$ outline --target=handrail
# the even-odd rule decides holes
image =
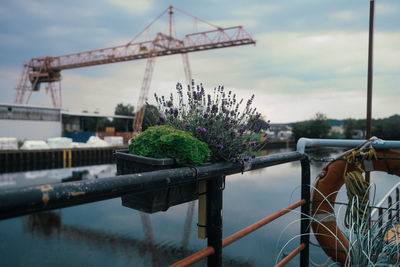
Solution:
[[[289,206],[270,215],[235,233],[228,237],[223,240],[222,245],[224,247],[228,246],[233,243],[245,236],[273,221],[291,211],[303,205],[307,202],[305,199],[303,199]],[[208,247],[203,249],[172,265],[169,267],[186,267],[198,262],[203,259],[214,253],[214,249],[212,247]]]
[[[115,176],[101,179],[70,182],[59,184],[51,184],[14,189],[4,190],[0,191],[0,220],[28,214],[35,212],[50,210],[115,198],[127,194],[152,191],[158,189],[168,188],[187,183],[211,179],[216,176],[236,174],[245,171],[253,170],[269,166],[272,166],[301,159],[304,156],[297,152],[289,152],[276,155],[270,155],[258,157],[249,162],[244,164],[229,162],[223,162],[195,167],[185,167],[134,174]]]
[[[367,141],[365,140],[356,140],[334,139],[316,139],[304,138],[300,138],[297,143],[297,151],[304,155],[306,147],[355,147]],[[400,148],[400,141],[382,140],[374,137],[371,138],[372,142],[372,146],[376,148]]]
[[[241,238],[251,233],[265,225],[273,221],[287,213],[303,205],[307,202],[305,199],[303,199],[287,207],[286,208],[276,212],[261,220],[235,233],[228,237],[223,240],[223,247],[225,247],[235,242]]]
[[[290,261],[299,253],[306,248],[306,247],[305,243],[302,243],[294,250],[275,266],[276,267],[282,267],[284,266]]]
[[[373,217],[376,213],[377,211],[378,213],[379,207],[380,209],[388,198],[393,192],[394,191],[399,188],[400,184],[400,182],[399,182],[394,186],[393,186],[391,190],[387,192],[387,193],[376,206],[373,207],[373,211],[371,213],[371,217]]]

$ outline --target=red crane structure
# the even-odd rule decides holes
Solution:
[[[139,133],[140,131],[145,109],[145,103],[149,90],[156,57],[169,55],[182,54],[184,70],[188,85],[192,79],[188,57],[188,53],[207,50],[252,44],[255,44],[255,40],[240,26],[229,27],[225,28],[216,26],[175,7],[169,6],[155,19],[131,41],[123,45],[75,53],[52,57],[48,56],[44,57],[30,59],[28,63],[23,64],[23,71],[16,89],[16,93],[14,102],[18,104],[28,103],[33,92],[39,91],[41,83],[48,83],[46,90],[50,90],[52,101],[54,107],[61,107],[61,71],[64,70],[143,59],[147,59],[145,74],[141,88],[138,102],[136,107],[137,111],[134,122],[134,132]],[[214,29],[210,30],[185,34],[183,39],[176,38],[173,14],[175,10],[188,16],[194,18],[195,22],[199,21],[208,25]],[[169,16],[168,34],[158,32],[153,39],[139,42],[134,42],[168,11]]]

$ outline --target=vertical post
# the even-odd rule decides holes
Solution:
[[[301,226],[300,233],[301,233],[300,244],[305,243],[305,248],[301,251],[300,256],[300,267],[309,267],[309,245],[310,235],[309,237],[310,229],[310,218],[309,220],[310,212],[310,163],[308,157],[304,156],[301,160],[301,168],[302,172],[301,179],[301,199],[305,199],[307,202],[301,206],[301,223],[300,228]]]
[[[399,188],[396,188],[396,218],[398,223],[400,219],[400,215],[399,217],[400,214],[399,207],[400,209],[399,205],[400,207],[399,203],[400,199],[399,198],[399,190],[400,192]]]
[[[372,98],[373,76],[373,44],[374,22],[374,0],[371,0],[370,3],[369,29],[369,35],[368,56],[368,67],[367,88],[367,112],[366,139],[369,139],[371,136],[371,124],[372,102]]]
[[[368,58],[368,66],[367,89],[367,107],[366,130],[366,138],[367,140],[371,138],[371,124],[372,102],[372,98],[373,76],[373,44],[374,22],[374,0],[371,0],[370,3],[369,29],[369,35]],[[366,175],[365,177],[367,182],[370,182],[370,173],[366,171]]]
[[[388,220],[391,220],[392,218],[392,206],[391,208],[392,204],[392,198],[390,195],[388,198]]]
[[[222,266],[222,205],[223,197],[222,193],[224,180],[224,176],[217,176],[213,177],[207,181],[207,228],[208,246],[212,246],[216,252],[207,258],[207,265],[215,267]]]
[[[198,190],[199,195],[198,202],[198,238],[201,239],[206,239],[207,237],[207,194],[206,196],[207,190],[207,181],[199,181]]]

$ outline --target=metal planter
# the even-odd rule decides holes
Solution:
[[[165,211],[170,207],[198,199],[198,186],[196,182],[186,184],[166,189],[150,191],[150,192],[131,194],[122,196],[122,205],[134,209],[148,213],[152,213],[160,211]],[[115,152],[117,168],[117,175],[131,174],[136,173],[153,171],[178,167],[173,159],[169,158],[161,159],[152,158],[129,154],[128,150],[121,150]]]

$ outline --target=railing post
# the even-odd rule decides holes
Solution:
[[[208,246],[212,246],[216,252],[207,258],[207,266],[217,267],[222,266],[222,215],[223,197],[222,193],[224,182],[224,176],[217,176],[213,177],[207,181],[207,228]]]
[[[400,216],[399,211],[399,200],[400,202],[399,195],[399,188],[396,188],[396,219],[398,223],[399,221],[399,214]]]
[[[307,202],[301,206],[301,223],[300,228],[301,226],[300,233],[301,233],[300,244],[304,243],[305,245],[304,249],[300,252],[300,267],[309,267],[309,251],[310,229],[310,217],[309,219],[310,213],[310,163],[308,157],[304,156],[301,160],[301,168],[302,172],[301,179],[301,199],[305,199]]]

